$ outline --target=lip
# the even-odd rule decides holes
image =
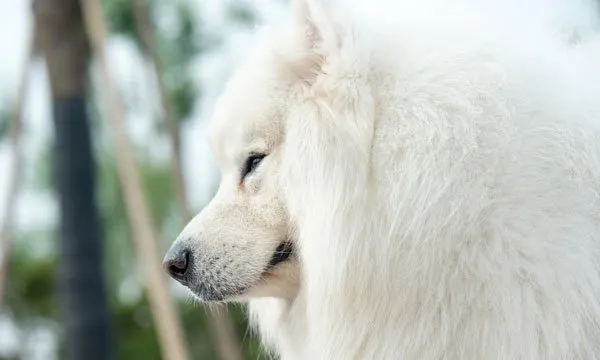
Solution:
[[[225,302],[243,298],[248,293],[254,288],[278,276],[273,273],[273,269],[286,262],[293,256],[294,248],[291,242],[285,241],[280,244],[275,250],[269,262],[261,274],[256,282],[249,286],[242,287],[238,287],[234,289],[229,288],[228,291],[222,291],[218,286],[214,287],[202,282],[196,283],[187,277],[177,280],[187,288],[202,302]]]
[[[266,269],[265,273],[277,265],[286,261],[290,258],[293,253],[294,249],[292,243],[288,241],[284,241],[276,249],[271,258]]]

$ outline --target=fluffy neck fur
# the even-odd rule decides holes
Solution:
[[[592,359],[600,357],[600,259],[600,157],[598,75],[581,50],[570,49],[548,37],[518,40],[519,31],[502,31],[475,14],[419,11],[397,15],[396,25],[363,32],[347,31],[338,52],[323,64],[324,72],[313,84],[300,84],[291,96],[302,99],[286,119],[286,159],[291,159],[282,176],[291,215],[297,225],[303,273],[301,290],[294,300],[254,299],[249,307],[266,343],[285,359]]]

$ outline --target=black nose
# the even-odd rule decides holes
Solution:
[[[163,261],[163,266],[169,275],[176,280],[180,281],[184,280],[186,274],[188,270],[190,263],[190,252],[188,248],[176,246],[169,251],[165,257]]]

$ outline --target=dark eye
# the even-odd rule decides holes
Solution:
[[[244,178],[253,172],[258,167],[261,162],[266,156],[265,154],[253,154],[248,157],[246,161],[242,170],[242,179]]]

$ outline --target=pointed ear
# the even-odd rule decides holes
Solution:
[[[304,46],[307,51],[325,52],[330,51],[339,46],[339,34],[337,34],[335,22],[330,7],[331,0],[292,0],[292,8],[295,25],[300,32]]]
[[[333,0],[292,0],[292,24],[293,30],[300,42],[300,51],[288,55],[288,65],[294,74],[308,84],[312,84],[323,71],[325,65],[339,55],[342,46],[343,28],[332,10],[334,6],[339,5]]]

